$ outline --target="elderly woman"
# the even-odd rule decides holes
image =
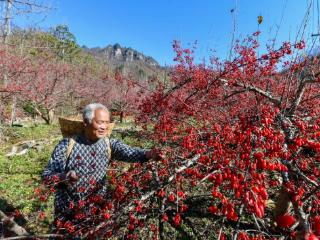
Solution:
[[[110,123],[110,114],[108,110],[104,105],[98,103],[94,103],[86,106],[83,111],[83,116],[84,130],[83,134],[69,138],[65,138],[58,143],[54,150],[47,166],[44,171],[42,176],[45,183],[55,188],[55,215],[56,219],[72,220],[73,216],[72,211],[80,201],[84,204],[92,189],[92,185],[100,186],[98,191],[103,194],[105,187],[106,170],[110,162],[110,158],[128,162],[145,162],[150,159],[160,157],[156,151],[130,147],[118,140],[107,138],[108,126]]]

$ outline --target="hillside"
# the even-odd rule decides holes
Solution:
[[[149,78],[158,77],[163,77],[165,73],[165,68],[161,66],[154,58],[150,56],[146,56],[142,53],[137,50],[133,49],[129,47],[124,47],[117,43],[113,45],[108,45],[105,47],[98,47],[92,48],[82,47],[83,51],[94,57],[96,61],[105,65],[106,65],[111,72],[118,72],[124,75],[128,75],[133,76],[133,78],[137,80],[146,82]]]
[[[3,96],[4,105],[0,110],[3,122],[14,122],[16,118],[24,118],[26,113],[32,117],[39,116],[50,124],[56,115],[72,114],[89,102],[102,102],[113,109],[121,111],[137,107],[135,99],[141,95],[145,89],[154,89],[156,82],[165,80],[169,71],[151,57],[129,47],[123,47],[118,44],[94,48],[80,47],[75,37],[66,25],[59,25],[48,31],[40,29],[14,29],[9,40],[9,47],[2,46],[8,53],[2,52],[3,59],[8,58],[6,69],[10,81],[3,80],[8,95]],[[18,100],[12,109],[4,106],[12,104],[10,98],[10,92],[19,91]],[[132,88],[133,82],[139,83]],[[123,77],[119,83],[119,76]]]

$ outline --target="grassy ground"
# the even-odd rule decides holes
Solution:
[[[45,125],[37,125],[39,126],[25,127],[17,127],[7,128],[5,131],[6,141],[2,146],[0,153],[0,209],[10,216],[11,215],[15,215],[16,220],[30,231],[37,232],[47,231],[50,219],[52,218],[49,217],[43,221],[39,221],[38,216],[38,212],[42,210],[48,213],[48,216],[51,216],[52,207],[45,206],[41,206],[38,201],[34,198],[34,190],[40,183],[40,176],[43,169],[47,163],[49,157],[54,146],[58,142],[60,135],[59,128],[56,124],[51,126]],[[11,151],[12,145],[24,141],[28,141],[33,140],[44,142],[43,146],[40,150],[32,149],[26,155],[6,157],[5,155]],[[52,199],[48,204],[52,203]]]
[[[40,185],[40,176],[50,157],[53,148],[62,137],[58,125],[51,126],[40,124],[40,125],[29,127],[14,127],[5,129],[6,141],[2,146],[0,150],[0,209],[9,215],[15,215],[18,222],[32,232],[39,233],[48,232],[50,223],[52,220],[52,197],[48,203],[44,204],[35,199],[34,189]],[[150,147],[151,145],[137,137],[132,121],[120,124],[117,124],[113,132],[111,137],[122,139],[127,144],[134,146]],[[35,140],[43,143],[42,149],[32,149],[25,155],[9,157],[5,156],[11,149],[14,144],[30,140]],[[38,211],[44,211],[47,217],[43,220],[39,220],[38,215]]]

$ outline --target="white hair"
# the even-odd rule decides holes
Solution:
[[[102,104],[98,103],[92,103],[85,106],[85,108],[83,110],[83,121],[88,123],[92,123],[92,121],[95,116],[95,111],[98,109],[102,109],[109,113],[109,111],[107,107]]]

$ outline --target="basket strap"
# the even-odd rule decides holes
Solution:
[[[74,146],[76,142],[74,138],[75,137],[71,137],[70,136],[69,141],[66,153],[66,156],[67,162],[70,157]]]
[[[106,148],[107,156],[110,161],[111,157],[111,146],[109,138],[105,137],[107,138],[104,138],[106,144]]]

